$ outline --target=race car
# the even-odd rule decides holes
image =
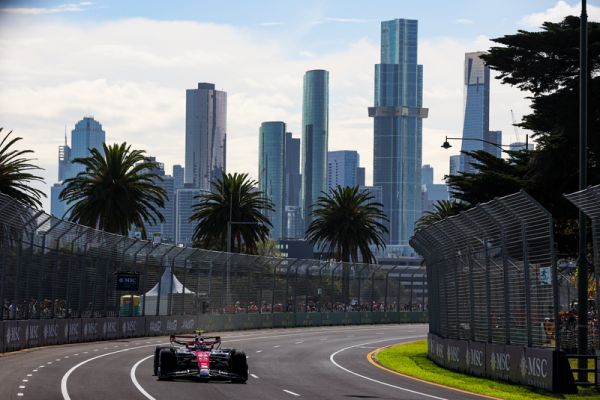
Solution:
[[[246,353],[235,349],[221,348],[221,338],[217,336],[203,336],[203,331],[196,331],[196,335],[170,335],[170,346],[157,346],[154,355],[154,375],[160,380],[171,380],[175,378],[191,377],[207,380],[213,378],[229,380],[235,383],[245,383],[248,378],[248,369]]]

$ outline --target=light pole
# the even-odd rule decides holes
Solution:
[[[580,23],[580,98],[579,121],[579,190],[584,190],[587,186],[587,100],[588,69],[587,54],[588,40],[587,25],[586,0],[582,0]],[[588,306],[587,302],[588,290],[588,272],[586,248],[587,236],[586,216],[580,209],[579,214],[579,260],[578,285],[578,353],[583,355],[587,354],[588,332]],[[579,368],[585,368],[587,364],[587,359],[579,358]],[[583,370],[580,374],[580,381],[587,381],[587,373]]]
[[[449,140],[472,141],[477,141],[489,144],[498,148],[499,148],[504,151],[503,147],[509,147],[509,145],[504,145],[478,138],[468,138],[448,137],[446,135],[446,138],[441,147],[445,149],[452,147],[452,145],[450,145]],[[529,150],[528,145],[529,143],[528,134],[526,135],[525,150]]]

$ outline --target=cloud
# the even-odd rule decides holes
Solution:
[[[559,22],[564,19],[564,17],[571,15],[579,16],[581,13],[581,3],[571,5],[565,1],[561,0],[556,3],[556,5],[544,11],[527,15],[519,20],[519,25],[529,28],[540,28],[543,22]],[[600,21],[600,7],[595,6],[588,4],[587,8],[588,20]]]
[[[311,48],[291,48],[285,37],[261,41],[261,31],[224,25],[186,21],[160,21],[138,18],[90,24],[60,21],[42,21],[33,25],[26,21],[14,20],[0,24],[0,120],[3,126],[24,138],[23,146],[34,150],[46,180],[46,192],[57,177],[57,146],[62,143],[64,126],[70,131],[75,123],[85,115],[91,114],[103,124],[108,143],[126,141],[154,156],[170,170],[171,164],[184,164],[185,108],[185,90],[196,86],[197,82],[214,82],[218,89],[228,92],[228,123],[227,167],[229,171],[249,172],[253,178],[257,178],[258,132],[261,121],[283,119],[296,137],[300,136],[303,74],[309,69],[322,68],[330,70],[330,116],[329,149],[358,149],[362,164],[367,166],[367,183],[372,173],[373,141],[373,120],[367,116],[367,107],[373,105],[374,66],[379,60],[379,43],[364,39],[354,41],[327,53],[317,53]],[[430,109],[430,117],[424,121],[423,162],[433,165],[438,179],[448,171],[448,152],[440,149],[443,137],[460,134],[462,127],[462,71],[465,51],[486,50],[490,39],[482,36],[468,40],[434,38],[419,41],[419,61],[424,64],[424,105]],[[493,82],[491,127],[511,134],[510,108],[518,115],[527,114],[527,103],[520,92]]]
[[[471,25],[475,23],[473,20],[466,18],[460,18],[453,21],[457,24],[466,25]]]
[[[4,8],[0,8],[0,12],[10,14],[15,14],[35,16],[40,15],[52,14],[70,12],[79,12],[84,11],[94,3],[91,2],[82,2],[78,3],[73,3],[63,4],[53,7],[22,7]]]

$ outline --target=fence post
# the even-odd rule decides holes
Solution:
[[[364,269],[369,267],[369,265],[368,264],[361,268],[358,274],[358,290],[357,303],[359,311],[362,309],[361,296],[361,289],[362,273],[364,270]],[[350,294],[350,285],[348,285],[348,291]]]
[[[341,266],[342,265],[340,262],[340,264],[334,267],[331,272],[331,288],[330,290],[332,298],[332,305],[331,312],[333,312],[335,307],[334,308],[335,303],[334,288],[334,278],[335,270]]]
[[[388,289],[389,277],[390,273],[394,271],[394,270],[399,266],[395,265],[386,273],[385,283],[384,296],[384,306],[386,313],[388,310]]]
[[[320,313],[322,310],[322,301],[321,297],[323,292],[323,288],[322,273],[323,269],[329,265],[329,261],[325,261],[325,263],[319,270],[319,277],[318,298],[318,312]]]

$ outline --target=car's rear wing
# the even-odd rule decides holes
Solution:
[[[198,335],[170,335],[170,342],[179,344],[183,345],[192,344],[199,338]],[[210,345],[214,344],[221,343],[221,336],[201,336],[202,341],[207,345]]]

